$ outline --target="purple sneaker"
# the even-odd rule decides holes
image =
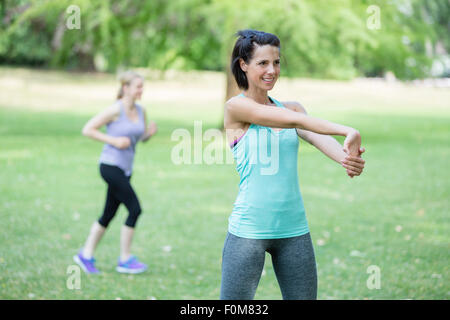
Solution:
[[[116,271],[120,273],[125,273],[134,274],[141,273],[147,270],[147,265],[138,261],[137,257],[133,256],[131,256],[127,261],[123,262],[120,261],[120,258],[116,269]]]
[[[99,274],[100,272],[95,266],[95,259],[93,258],[89,259],[85,259],[80,251],[78,254],[73,257],[74,261],[88,274]]]

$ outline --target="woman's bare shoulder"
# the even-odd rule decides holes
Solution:
[[[117,120],[120,115],[120,105],[117,101],[116,103],[110,105],[104,108],[97,116],[103,119],[106,123]]]

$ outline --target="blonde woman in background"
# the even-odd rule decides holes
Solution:
[[[148,125],[145,109],[135,102],[141,98],[143,91],[144,80],[142,76],[132,71],[127,71],[120,76],[120,87],[116,102],[89,120],[85,125],[82,131],[83,135],[104,143],[104,146],[99,161],[100,174],[108,186],[105,204],[103,212],[99,219],[93,223],[84,246],[73,259],[87,274],[95,274],[100,272],[95,266],[94,251],[116,213],[120,204],[124,204],[128,211],[128,216],[121,230],[120,241],[120,255],[116,269],[119,273],[141,273],[147,269],[147,265],[139,261],[136,256],[131,254],[131,245],[138,217],[141,213],[141,207],[137,196],[130,183],[136,146],[139,141],[145,142],[157,132],[157,126],[152,120]],[[106,125],[106,134],[101,132],[100,128]]]

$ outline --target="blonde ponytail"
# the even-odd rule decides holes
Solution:
[[[122,98],[124,94],[124,90],[123,89],[124,85],[128,85],[136,78],[143,78],[141,75],[133,71],[129,70],[124,72],[119,75],[120,87],[117,96],[117,100]]]

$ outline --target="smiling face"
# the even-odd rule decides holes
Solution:
[[[143,91],[143,79],[139,77],[135,77],[127,86],[127,84],[123,86],[124,91],[124,95],[128,96],[133,100],[138,100],[141,98]]]
[[[255,45],[252,59],[247,64],[242,58],[240,62],[241,69],[246,73],[249,89],[250,90],[258,89],[267,91],[273,88],[280,74],[280,51],[278,47],[270,45],[262,45],[264,46]]]

